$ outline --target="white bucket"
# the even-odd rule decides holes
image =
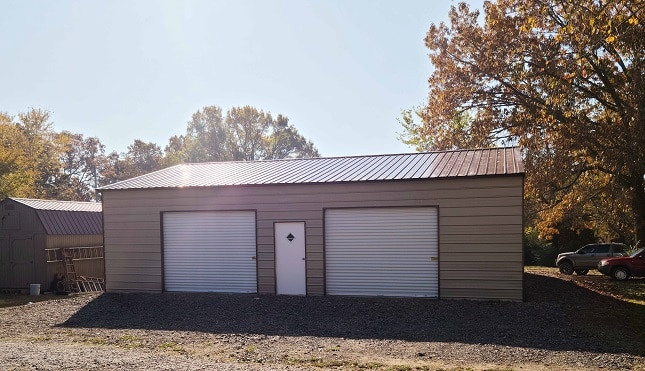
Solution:
[[[30,284],[30,295],[34,295],[35,296],[40,295],[40,284]]]

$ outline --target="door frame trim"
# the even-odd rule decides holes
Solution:
[[[307,244],[307,222],[303,220],[282,220],[280,221],[273,221],[272,225],[273,243],[273,254],[274,252],[273,260],[274,272],[273,276],[274,280],[274,295],[278,295],[278,288],[277,277],[278,273],[277,266],[277,255],[276,238],[275,234],[276,226],[274,225],[281,223],[303,223],[304,232],[303,236],[305,239],[305,244],[304,248],[305,252],[305,296],[309,296],[308,283],[309,262],[307,258],[308,247]],[[324,255],[323,257],[323,266],[324,264]]]

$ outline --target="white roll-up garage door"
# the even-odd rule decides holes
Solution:
[[[405,296],[438,297],[438,242],[437,209],[429,207],[401,208],[328,209],[325,213],[325,238],[326,290],[329,295]]]
[[[163,238],[164,282],[166,291],[222,292],[253,293],[257,292],[256,265],[256,236],[255,213],[251,211],[219,211],[217,212],[164,212],[163,217]]]

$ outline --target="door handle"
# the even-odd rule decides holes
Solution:
[[[252,260],[256,260],[256,256],[252,256],[251,260],[252,258]]]

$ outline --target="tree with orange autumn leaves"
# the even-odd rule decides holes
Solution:
[[[645,2],[620,0],[499,0],[495,2],[485,2],[482,14],[462,3],[451,8],[449,24],[431,25],[425,40],[434,69],[429,81],[430,90],[427,106],[403,112],[403,141],[420,149],[444,149],[465,146],[487,146],[503,143],[519,144],[523,148],[527,175],[525,189],[527,223],[535,225],[546,238],[558,233],[557,226],[563,223],[578,228],[592,228],[602,239],[622,239],[632,243],[645,243],[645,57]]]

